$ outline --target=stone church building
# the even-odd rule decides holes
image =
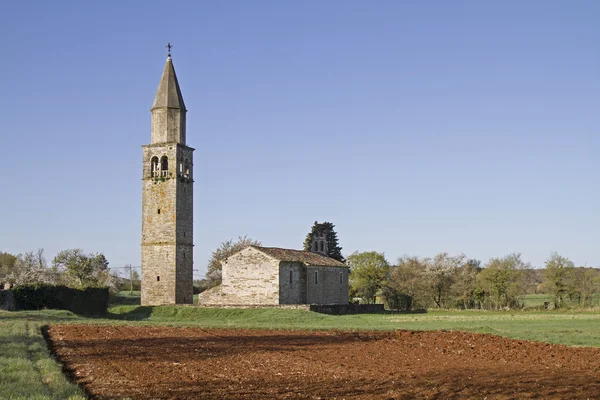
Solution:
[[[222,284],[199,294],[198,303],[202,305],[273,305],[296,304],[348,304],[348,267],[339,261],[314,252],[269,247],[250,246],[222,261]]]

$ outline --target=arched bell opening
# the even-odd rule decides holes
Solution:
[[[158,177],[159,175],[159,162],[158,157],[154,156],[156,157],[152,157],[151,162],[150,169],[150,173],[151,177]]]
[[[167,177],[168,175],[168,158],[167,156],[163,156],[160,161],[160,167],[161,177]]]

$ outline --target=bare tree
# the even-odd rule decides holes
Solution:
[[[216,250],[212,252],[211,257],[208,263],[208,268],[206,276],[206,281],[207,279],[210,288],[221,284],[221,261],[234,254],[251,245],[258,246],[262,245],[260,241],[256,241],[246,236],[238,236],[237,242],[231,239],[222,242]]]
[[[10,281],[17,285],[36,284],[36,283],[49,284],[55,284],[55,277],[47,267],[46,269],[47,263],[43,255],[44,250],[39,248],[36,252],[31,251],[24,254],[19,254],[16,258],[13,270],[9,277]]]

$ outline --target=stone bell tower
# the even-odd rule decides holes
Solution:
[[[142,266],[141,305],[180,304],[189,304],[193,302],[193,148],[186,146],[186,109],[171,58],[169,45],[169,53],[151,111],[152,117],[151,144],[143,146],[142,211]]]

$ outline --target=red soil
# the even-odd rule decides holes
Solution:
[[[579,348],[507,339],[488,335],[457,332],[319,332],[112,326],[58,325],[48,329],[51,343],[59,359],[94,398],[171,399],[267,399],[271,398],[336,399],[595,399],[600,398],[600,348]]]

